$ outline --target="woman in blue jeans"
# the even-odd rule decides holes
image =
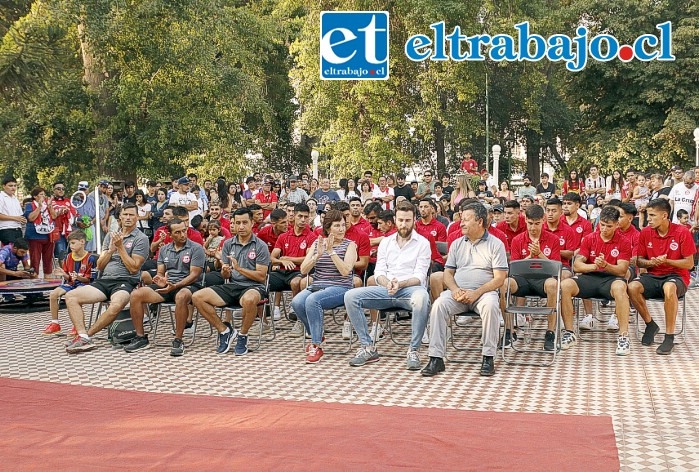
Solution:
[[[306,363],[317,363],[323,355],[321,345],[323,337],[323,324],[324,310],[338,307],[344,305],[344,294],[353,287],[353,267],[357,259],[357,251],[356,244],[345,237],[346,227],[343,213],[337,210],[331,210],[326,213],[323,225],[323,234],[325,238],[319,237],[309,249],[305,258],[300,267],[301,272],[304,276],[314,270],[311,285],[296,295],[292,302],[292,307],[298,318],[304,324],[306,331],[311,333],[311,345],[307,347]]]

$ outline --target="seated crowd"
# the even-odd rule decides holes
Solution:
[[[103,238],[98,258],[88,251],[90,218],[65,234],[67,255],[54,272],[64,282],[51,296],[51,321],[44,334],[59,334],[58,301],[63,295],[73,328],[66,352],[76,353],[95,349],[94,336],[109,325],[128,304],[136,335],[124,349],[129,354],[151,346],[143,323],[150,304],[174,303],[175,325],[171,356],[184,355],[183,337],[196,311],[218,331],[217,354],[247,355],[249,336],[261,336],[275,327],[266,322],[260,306],[270,297],[273,321],[281,318],[281,291],[292,293],[290,319],[297,320],[289,336],[311,336],[305,348],[306,362],[318,363],[324,354],[324,310],[345,306],[347,314],[341,335],[348,340],[355,330],[361,346],[349,364],[357,367],[380,360],[376,342],[384,336],[379,311],[392,308],[412,312],[411,334],[406,356],[406,367],[430,377],[444,370],[450,324],[455,317],[471,312],[481,317],[482,375],[493,375],[495,353],[516,343],[515,318],[506,312],[508,290],[518,304],[526,297],[541,297],[551,309],[560,305],[560,313],[549,315],[543,351],[557,350],[557,318],[562,317],[561,350],[571,349],[578,341],[574,321],[574,298],[581,299],[584,312],[579,329],[593,328],[592,298],[614,302],[615,312],[607,327],[618,332],[616,355],[630,354],[629,313],[633,306],[647,325],[641,343],[650,347],[660,329],[647,310],[646,299],[664,299],[666,334],[656,352],[663,355],[672,353],[678,301],[687,292],[696,249],[691,229],[673,219],[684,216],[667,194],[653,194],[641,208],[624,198],[595,199],[608,191],[585,193],[574,175],[563,183],[567,192],[559,197],[557,188],[546,180],[516,196],[511,191],[492,189],[486,173],[474,192],[467,175],[459,176],[452,188],[450,175],[432,183],[432,172],[425,172],[422,185],[407,185],[405,175],[381,176],[375,186],[369,171],[361,183],[345,178],[336,191],[325,178],[315,188],[306,176],[288,178],[283,187],[271,179],[247,178],[245,188],[220,180],[199,190],[194,175],[173,180],[172,191],[149,185],[149,196],[157,195],[148,211],[141,211],[146,193],[133,190],[104,217],[113,220]],[[20,262],[27,268],[30,243],[13,233],[0,252],[0,277],[7,279],[32,276],[28,271],[17,269]],[[507,275],[512,261],[542,258],[561,262],[560,290],[556,280]],[[36,234],[44,210],[57,219],[60,215],[41,190],[23,218]],[[84,306],[106,301],[106,310],[86,329]],[[6,181],[0,211],[5,213],[14,193]],[[679,184],[694,188],[694,174],[686,173]],[[429,343],[425,366],[420,356],[421,344]],[[232,310],[238,310],[242,320],[236,330]],[[662,178],[654,175],[654,189]]]

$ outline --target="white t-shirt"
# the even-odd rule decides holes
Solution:
[[[0,191],[0,214],[11,216],[23,216],[22,207],[17,197],[15,196],[10,197],[5,191]],[[0,229],[21,229],[21,225],[18,221],[0,220]]]
[[[198,202],[197,198],[192,192],[188,192],[184,195],[178,192],[174,192],[170,197],[168,204],[170,206],[182,206],[187,205],[193,202]],[[191,222],[192,218],[197,215],[201,215],[203,212],[198,208],[194,210],[189,210],[189,221]]]
[[[380,199],[387,196],[394,196],[394,190],[390,187],[386,187],[386,191],[382,191],[378,185],[373,188],[372,197],[375,199]],[[388,202],[381,202],[383,209],[388,210],[393,209],[394,204],[394,200]]]
[[[690,188],[688,189],[683,182],[674,186],[671,190],[668,196],[670,201],[674,201],[674,209],[672,223],[678,223],[677,212],[682,209],[686,210],[691,216],[691,212],[696,196],[697,189],[699,189],[699,185],[695,184]]]
[[[138,217],[143,217],[147,215],[147,213],[151,211],[151,204],[147,204],[142,207],[137,205],[138,213]],[[143,220],[138,220],[138,224],[137,226],[139,229],[150,228],[151,224],[150,219]]]

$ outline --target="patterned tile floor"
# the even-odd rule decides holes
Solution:
[[[326,355],[319,365],[305,365],[299,340],[282,330],[273,343],[264,343],[261,350],[244,357],[215,355],[213,340],[198,339],[182,358],[170,358],[167,348],[155,348],[129,355],[100,340],[98,350],[73,356],[66,354],[62,347],[65,338],[46,338],[39,334],[49,318],[46,313],[26,314],[0,314],[4,329],[0,331],[0,376],[5,377],[155,392],[419,407],[590,415],[610,415],[613,419],[622,470],[699,470],[699,370],[697,344],[691,340],[699,328],[699,291],[691,291],[687,303],[690,342],[677,346],[672,356],[662,357],[633,338],[631,355],[625,358],[614,356],[615,344],[608,342],[583,342],[561,355],[553,367],[508,366],[498,359],[494,378],[483,378],[478,375],[479,365],[447,363],[447,372],[434,378],[424,378],[418,373],[405,370],[404,348],[392,347],[386,339],[378,345],[381,352],[399,354],[400,358],[385,358],[375,364],[353,369],[346,364],[351,355]],[[603,340],[615,340],[615,335],[597,331],[590,336]],[[459,353],[462,358],[473,353]]]

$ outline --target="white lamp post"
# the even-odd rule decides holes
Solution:
[[[313,149],[311,153],[312,161],[312,169],[313,177],[314,179],[318,179],[318,165],[319,151],[315,149]]]
[[[497,144],[492,146],[493,162],[493,176],[495,184],[496,189],[499,189],[499,159],[501,151],[501,146]]]
[[[699,128],[695,128],[694,133],[693,131],[695,146],[695,167],[699,167]]]

